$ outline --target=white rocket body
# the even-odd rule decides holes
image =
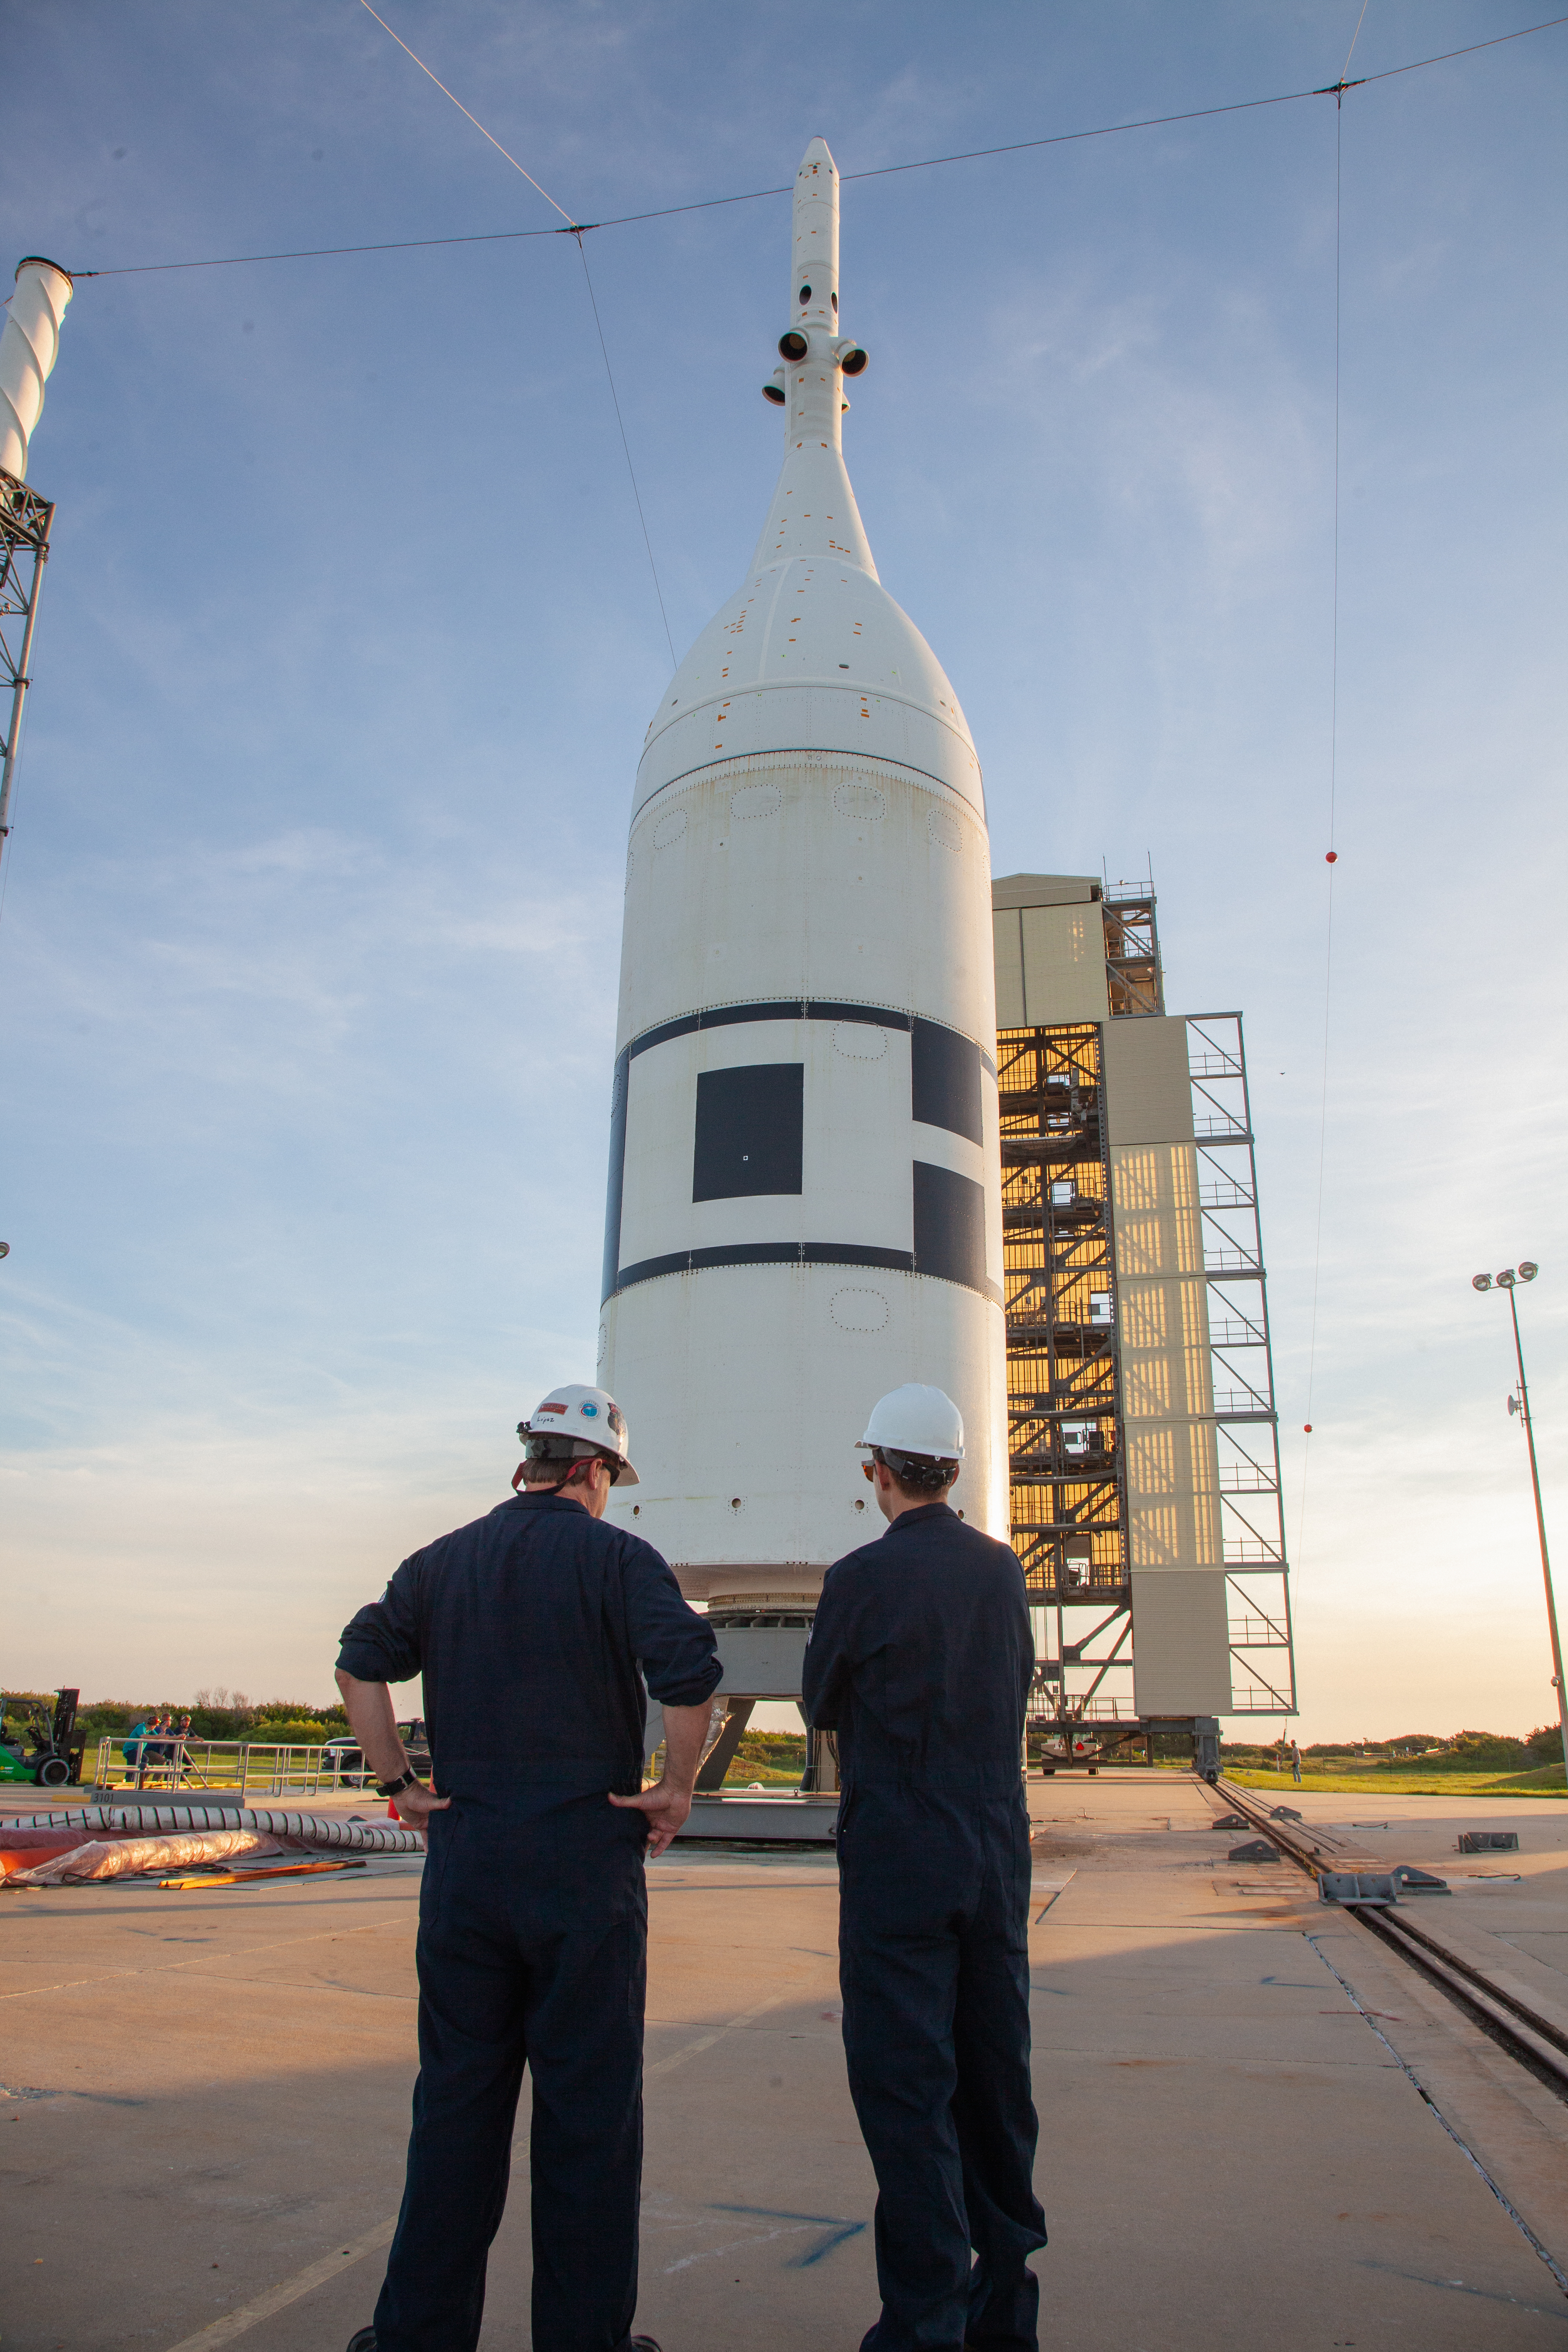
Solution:
[[[74,290],[70,276],[45,259],[26,258],[18,265],[15,287],[0,333],[0,467],[20,480],[26,480],[30,438],[44,404],[44,385],[58,355],[60,322]]]
[[[609,1508],[666,1553],[689,1598],[813,1600],[832,1561],[882,1531],[854,1449],[878,1396],[910,1380],[943,1387],[963,1412],[967,1451],[953,1501],[972,1525],[1005,1538],[1007,1517],[1003,1263],[989,854],[980,768],[957,698],[918,630],[879,583],[842,458],[843,362],[866,362],[837,325],[838,177],[825,142],[814,139],[796,181],[789,339],[806,347],[774,380],[787,395],[785,461],[751,571],[681,663],[649,728],[634,798],[626,898],[598,1377],[616,1392],[634,1433],[642,1485]]]

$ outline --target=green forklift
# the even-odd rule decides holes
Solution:
[[[79,1784],[86,1740],[75,1736],[79,1690],[64,1688],[56,1694],[53,1709],[34,1699],[6,1701],[0,1694],[0,1784],[26,1783],[52,1790]]]

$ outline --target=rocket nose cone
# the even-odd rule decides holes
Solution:
[[[823,138],[816,136],[810,141],[803,157],[796,178],[814,173],[825,171],[837,176],[837,168],[829,148]]]

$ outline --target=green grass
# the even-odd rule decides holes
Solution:
[[[1238,1785],[1279,1792],[1285,1802],[1295,1786],[1308,1791],[1363,1796],[1401,1795],[1563,1799],[1565,1793],[1563,1768],[1560,1765],[1509,1774],[1422,1769],[1418,1765],[1342,1770],[1304,1766],[1300,1784],[1294,1783],[1289,1771],[1226,1765],[1222,1748],[1222,1772]]]

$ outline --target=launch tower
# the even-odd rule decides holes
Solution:
[[[1030,1741],[1041,1759],[1088,1759],[1170,1726],[1212,1739],[1223,1717],[1294,1713],[1293,1658],[1266,1282],[1241,1013],[1181,1016],[1166,1013],[1153,888],[1027,873],[997,879],[994,890],[1006,1287],[1012,1536],[1029,1585],[1040,1662]]]

